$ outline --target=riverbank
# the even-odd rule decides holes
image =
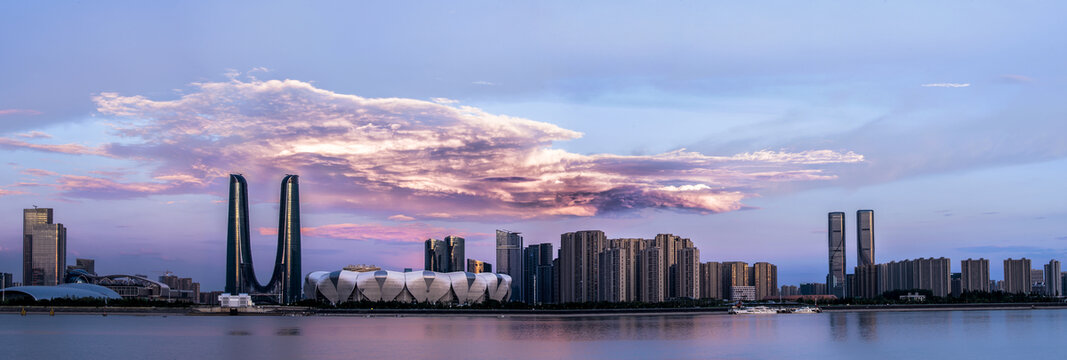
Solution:
[[[446,317],[450,316],[475,317],[600,317],[623,316],[653,316],[727,314],[728,307],[674,308],[591,309],[544,310],[540,309],[328,309],[292,306],[266,306],[232,311],[215,307],[166,308],[139,307],[7,306],[0,306],[0,314],[21,314],[24,310],[27,315],[82,315],[177,316],[317,316],[388,317]],[[837,305],[820,307],[823,312],[872,312],[895,311],[941,311],[1067,309],[1067,303],[975,303],[971,304],[899,304],[877,305]]]

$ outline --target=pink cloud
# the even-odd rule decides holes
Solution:
[[[97,149],[78,144],[38,144],[7,138],[0,138],[0,148],[13,149],[13,150],[22,149],[36,150],[40,151],[80,155],[107,155],[98,149]]]
[[[32,132],[17,134],[16,136],[24,138],[32,139],[41,138],[52,138],[52,135],[39,131],[30,131]]]
[[[58,173],[51,171],[40,169],[28,168],[21,171],[20,173],[28,175],[37,176],[43,177],[54,176],[58,175]]]
[[[132,196],[171,192],[222,192],[228,172],[242,172],[256,186],[270,186],[285,173],[301,174],[303,202],[336,209],[378,211],[383,216],[400,213],[407,217],[462,219],[494,217],[527,218],[562,216],[593,216],[607,212],[649,208],[678,209],[700,212],[725,212],[744,208],[743,201],[772,183],[829,180],[837,177],[828,170],[833,166],[865,161],[858,153],[820,149],[794,152],[766,150],[733,155],[717,156],[682,150],[654,155],[575,154],[553,147],[553,142],[577,139],[583,134],[544,122],[488,113],[475,107],[402,98],[368,98],[331,92],[297,80],[235,81],[194,84],[195,89],[175,100],[152,100],[145,97],[103,93],[95,97],[99,113],[116,118],[116,131],[128,141],[101,147],[108,156],[138,160],[157,165],[151,176],[159,183],[122,183],[100,179],[68,179],[66,188],[75,193],[85,188],[99,193],[107,185],[124,189],[110,196]]]
[[[29,109],[0,109],[0,116],[9,115],[40,115],[41,113],[40,111]]]
[[[22,191],[12,190],[0,189],[0,197],[14,195],[27,194],[26,192]]]
[[[492,234],[472,232],[449,228],[438,227],[420,223],[406,224],[402,226],[392,226],[377,224],[334,224],[315,227],[301,227],[301,235],[305,237],[312,237],[345,240],[417,243],[429,238],[442,238],[448,235],[454,235],[463,237],[488,236]],[[278,230],[274,228],[258,228],[259,235],[276,235]]]
[[[397,214],[388,217],[389,220],[400,221],[412,221],[416,219],[413,217],[401,214]]]

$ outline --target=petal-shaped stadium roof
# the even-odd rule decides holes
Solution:
[[[6,297],[10,298],[16,296],[27,296],[37,300],[49,300],[59,298],[77,299],[82,298],[115,299],[121,299],[121,296],[116,292],[108,288],[98,285],[79,283],[73,283],[54,286],[23,286],[11,287],[0,290]]]

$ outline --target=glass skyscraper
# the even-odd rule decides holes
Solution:
[[[857,266],[875,265],[875,260],[874,234],[873,231],[874,224],[873,215],[873,210],[859,210],[856,215],[857,217]]]
[[[34,285],[53,286],[61,283],[66,269],[66,229],[63,224],[53,224],[53,208],[36,208],[24,209],[23,248],[23,285]]]
[[[283,178],[281,188],[277,254],[274,269],[270,280],[266,286],[260,284],[255,277],[250,244],[250,229],[248,215],[247,183],[241,174],[231,174],[229,194],[226,275],[226,292],[233,294],[246,293],[268,298],[283,304],[301,300],[301,274],[300,233],[298,175],[288,175]]]
[[[845,285],[846,281],[845,274],[845,234],[844,230],[845,220],[845,213],[841,212],[832,212],[828,214],[828,228],[829,272],[827,276],[827,287],[831,294],[843,299],[845,296]]]
[[[509,275],[512,279],[512,284],[511,300],[516,301],[521,301],[524,299],[523,290],[524,286],[523,250],[523,239],[520,233],[503,230],[496,230],[496,272]]]

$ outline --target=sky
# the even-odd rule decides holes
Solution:
[[[671,233],[692,239],[705,261],[768,261],[778,265],[780,285],[824,281],[827,272],[826,213],[846,211],[847,267],[855,266],[855,210],[874,209],[877,262],[930,257],[950,257],[957,272],[961,258],[990,258],[991,278],[1002,279],[1002,259],[1028,257],[1036,268],[1052,259],[1067,260],[1067,101],[1065,3],[1050,1],[739,2],[404,2],[400,3],[186,2],[5,2],[0,7],[0,214],[0,270],[21,277],[21,208],[54,207],[56,220],[68,228],[68,263],[77,257],[96,259],[97,272],[158,275],[168,270],[201,282],[204,290],[223,288],[227,173],[242,173],[249,180],[254,259],[261,274],[268,273],[274,256],[280,179],[286,174],[300,174],[304,272],[370,263],[393,269],[422,267],[422,240],[456,234],[467,238],[466,256],[495,263],[494,229],[523,232],[526,244],[559,242],[560,233],[597,228],[613,239]]]

